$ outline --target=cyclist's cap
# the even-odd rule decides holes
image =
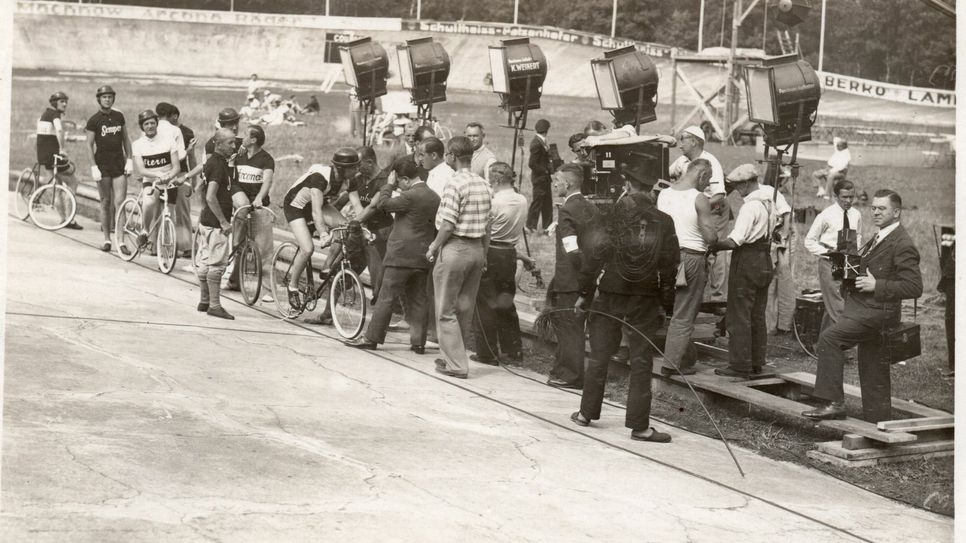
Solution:
[[[143,127],[144,122],[150,119],[158,120],[158,115],[152,110],[145,110],[139,113],[137,118],[139,127]]]
[[[103,85],[97,89],[96,94],[97,99],[103,95],[117,95],[113,88],[109,85]]]
[[[62,91],[58,91],[50,96],[49,101],[52,104],[54,104],[60,100],[68,100],[68,96]]]
[[[359,154],[355,149],[348,147],[344,147],[337,150],[332,157],[332,164],[336,166],[344,167],[358,165],[360,162],[360,158]]]
[[[238,122],[240,118],[239,113],[233,108],[228,107],[221,110],[218,115],[218,122],[223,125]]]

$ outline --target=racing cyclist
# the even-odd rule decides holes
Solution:
[[[138,175],[142,176],[142,185],[146,189],[143,213],[143,224],[145,228],[149,225],[153,225],[156,217],[160,214],[158,207],[160,200],[160,193],[150,186],[156,179],[160,184],[170,183],[167,194],[169,209],[173,211],[178,195],[177,187],[185,181],[180,176],[179,151],[174,140],[158,133],[158,115],[152,110],[144,110],[138,116],[138,124],[144,134],[132,144],[133,161]],[[137,240],[140,247],[146,244],[152,232],[143,231]],[[121,250],[125,252],[126,248],[122,245]]]
[[[92,179],[98,184],[101,212],[101,228],[104,240],[100,250],[107,252],[111,250],[111,240],[110,236],[114,229],[115,210],[125,199],[127,191],[127,176],[133,172],[133,164],[131,146],[123,113],[113,108],[116,97],[114,89],[107,84],[98,88],[96,92],[96,99],[99,110],[87,120],[86,129],[88,154],[92,164],[91,169]]]
[[[65,152],[65,134],[61,118],[66,111],[68,103],[68,97],[64,92],[58,91],[49,97],[49,106],[42,114],[37,124],[36,137],[37,161],[47,170],[50,175],[55,175],[59,181],[63,182],[71,192],[75,194],[78,182],[74,174],[74,167],[70,162]],[[65,226],[70,229],[79,230],[83,229],[75,220]],[[57,209],[63,218],[63,210]]]

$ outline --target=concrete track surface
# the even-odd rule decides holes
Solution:
[[[900,505],[813,471],[735,450],[748,476],[741,479],[720,442],[671,428],[672,445],[631,442],[619,408],[605,406],[603,420],[586,429],[567,420],[579,397],[495,367],[473,365],[470,380],[456,381],[433,373],[433,357],[410,354],[401,336],[375,354],[352,350],[334,339],[334,332],[277,319],[266,303],[251,309],[234,300],[224,304],[238,319],[226,322],[196,313],[197,288],[187,270],[165,278],[147,256],[129,264],[95,249],[100,237],[96,224],[81,218],[85,231],[46,232],[9,218],[0,538],[4,541],[354,541],[712,541],[717,542],[952,541],[952,520]]]

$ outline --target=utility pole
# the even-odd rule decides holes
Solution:
[[[826,24],[826,0],[822,0],[821,22],[819,54],[818,69],[819,73],[823,71],[824,48]]]
[[[611,36],[613,39],[616,35],[617,8],[618,0],[613,0],[612,24],[611,29]]]
[[[419,20],[421,19],[421,0],[417,0],[416,15],[416,19]]]
[[[513,23],[514,25],[518,24],[519,2],[519,0],[514,0],[514,6]]]
[[[705,0],[701,0],[700,5],[699,20],[699,24],[698,43],[697,52],[700,53],[703,49],[703,32],[705,12]]]
[[[724,138],[724,142],[728,144],[733,143],[733,135],[732,125],[734,121],[734,112],[732,108],[735,74],[735,62],[739,28],[742,21],[742,0],[734,0],[733,11],[732,31],[730,49],[727,67],[728,75],[725,91],[725,119],[722,127],[725,131]]]

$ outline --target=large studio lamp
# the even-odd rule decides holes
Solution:
[[[817,74],[807,62],[800,59],[797,54],[781,56],[765,59],[760,66],[749,66],[745,68],[746,93],[748,104],[749,118],[754,122],[761,124],[765,134],[765,142],[771,146],[792,144],[811,140],[810,129],[815,120],[821,95],[821,88]]]
[[[398,46],[397,50],[402,86],[411,92],[413,104],[428,116],[431,116],[431,108],[433,103],[446,101],[446,88],[450,67],[450,58],[444,48],[430,37],[406,41],[405,45]]]
[[[386,94],[386,81],[388,77],[388,55],[382,46],[372,41],[368,36],[348,43],[340,47],[340,54],[346,83],[355,89],[355,94],[360,101],[372,100]]]
[[[501,106],[509,112],[517,112],[540,108],[540,99],[547,72],[547,64],[546,59],[539,47],[530,43],[528,38],[504,39],[500,45],[488,47],[493,91],[501,96]]]
[[[615,117],[615,122],[621,125],[632,124],[637,128],[641,125],[656,120],[656,99],[659,76],[656,66],[648,55],[635,49],[634,45],[605,52],[604,57],[591,60],[591,66],[600,103],[602,109],[610,112]]]

